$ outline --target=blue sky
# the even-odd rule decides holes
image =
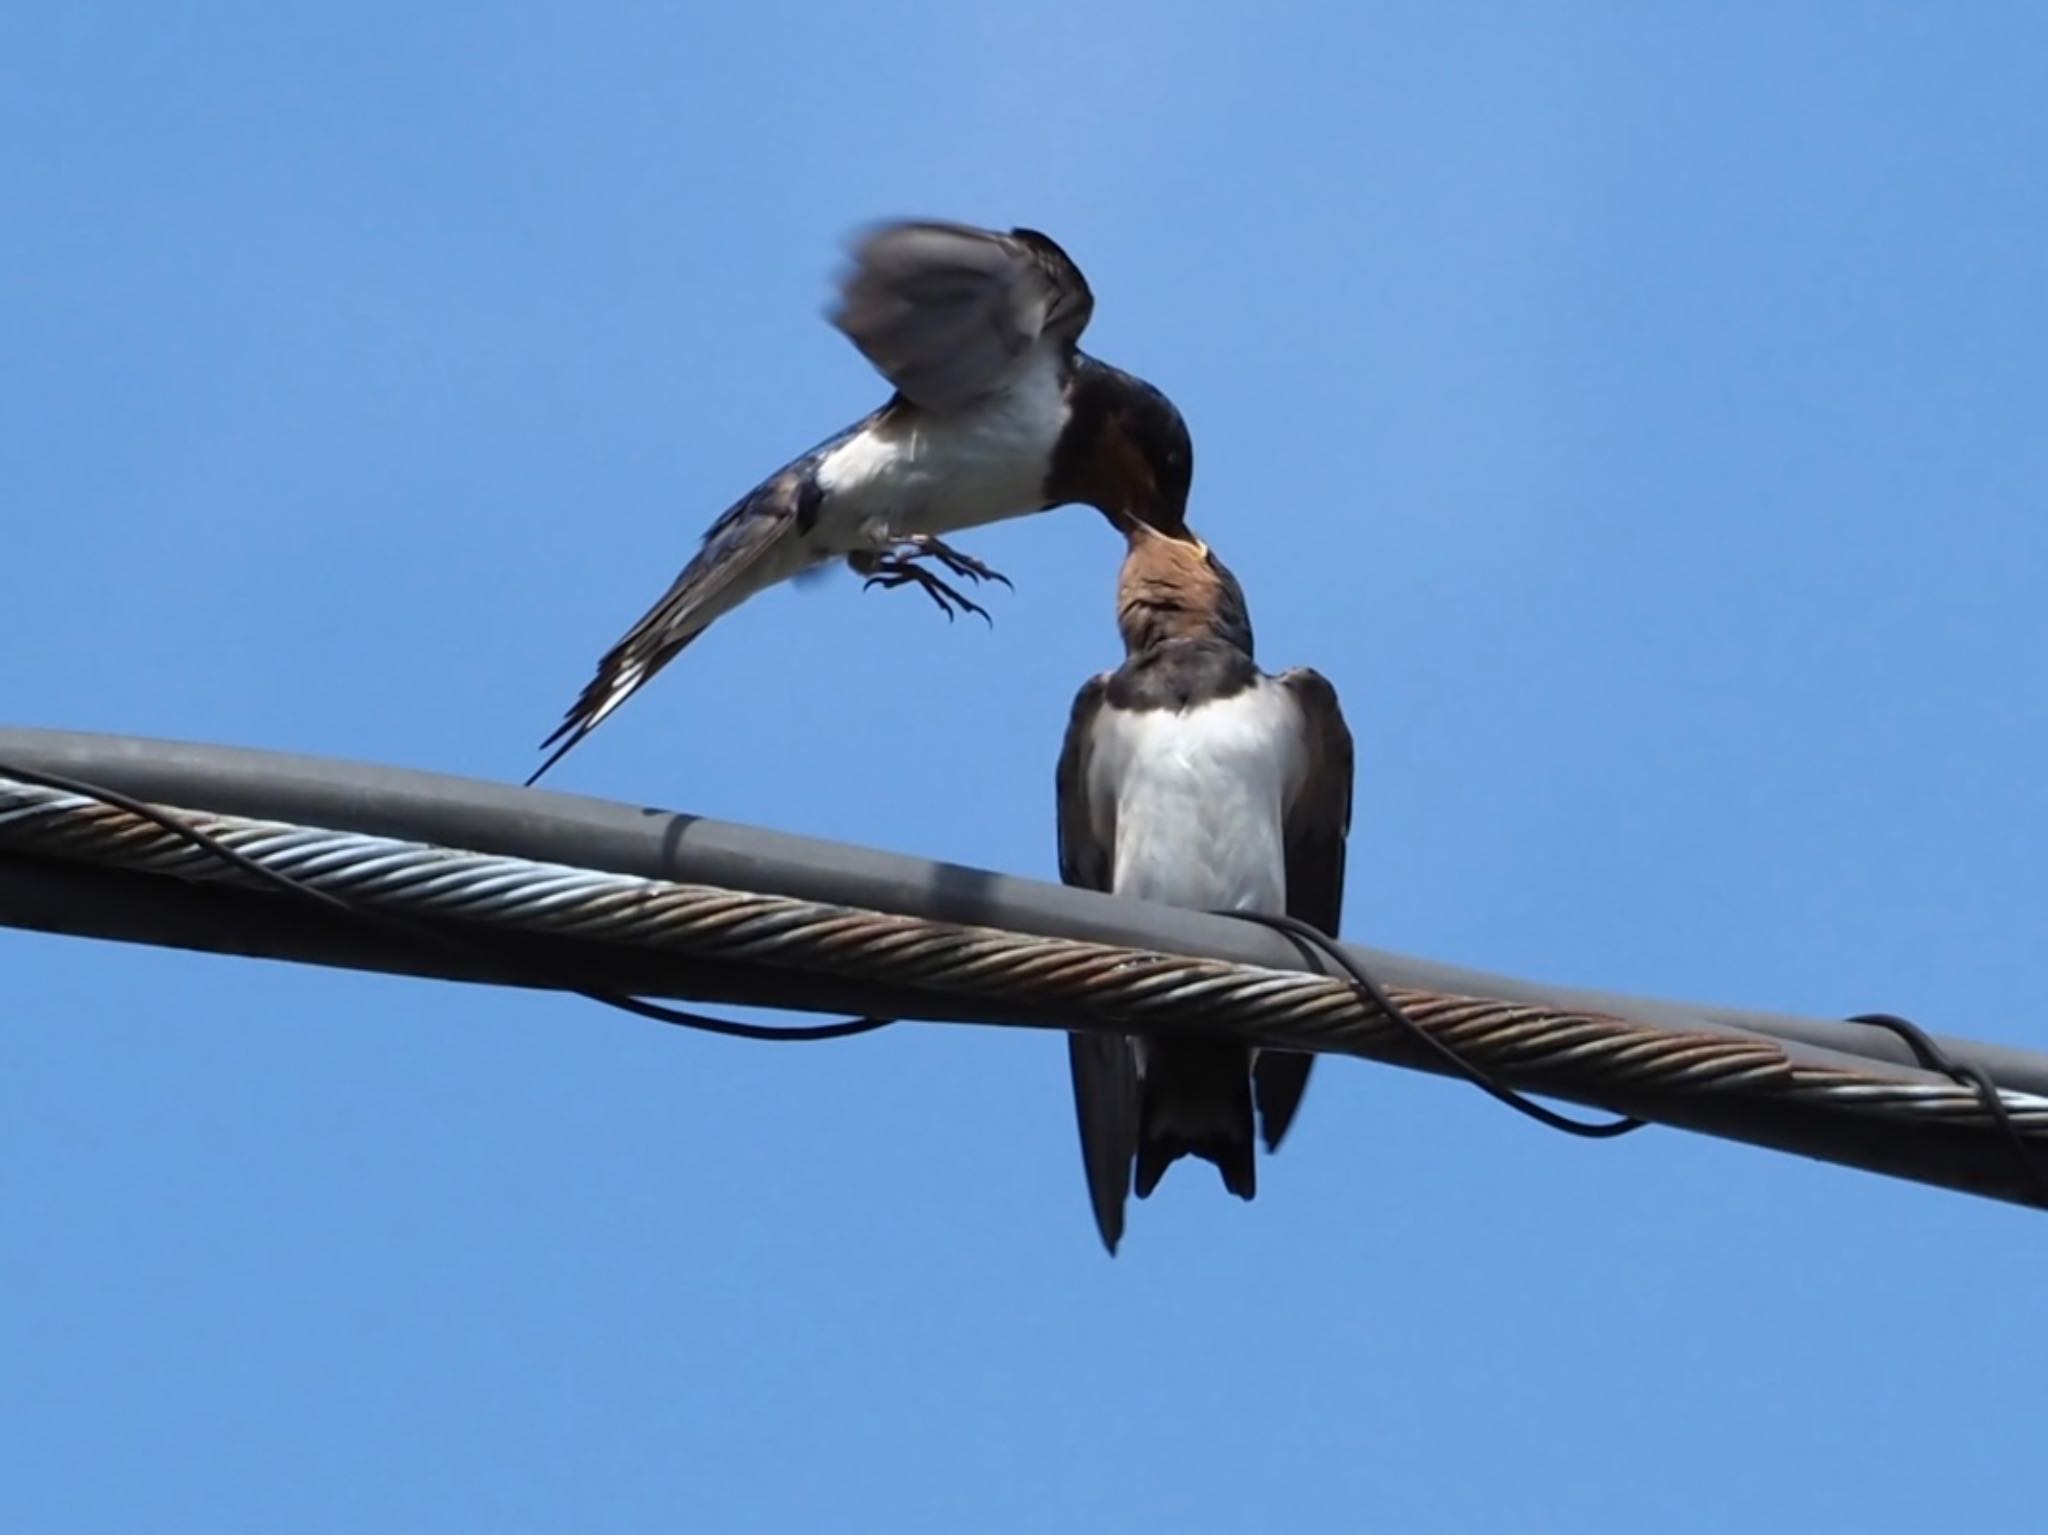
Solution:
[[[1052,230],[1096,287],[1092,348],[1170,391],[1198,442],[1193,518],[1244,579],[1268,665],[1313,663],[1337,683],[1360,745],[1346,932],[1376,944],[1559,981],[1832,1014],[1888,1007],[1942,1030],[2038,1046],[2048,732],[2048,362],[2048,22],[2027,6],[931,7],[65,5],[0,13],[0,605],[0,718],[349,756],[516,781],[598,654],[667,582],[712,516],[763,472],[880,400],[878,380],[818,316],[843,233],[872,216],[917,212]],[[0,1525],[15,1530],[1076,1528],[1721,1529],[2023,1523],[2043,1364],[2038,1215],[1667,1131],[1594,1146],[1547,1134],[1455,1085],[1349,1062],[1325,1067],[1252,1206],[1177,1168],[1106,1261],[1089,1225],[1059,1041],[1036,1033],[921,1027],[813,1049],[701,1040],[560,1000],[0,933],[9,1004],[0,1027]],[[1051,877],[1051,765],[1074,689],[1113,660],[1114,539],[1078,509],[976,534],[967,545],[1015,578],[990,631],[843,577],[771,594],[724,623],[557,770],[558,787]]]

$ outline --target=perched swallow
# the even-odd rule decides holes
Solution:
[[[929,559],[974,580],[1001,576],[944,544],[939,535],[1075,502],[1172,533],[1181,532],[1192,473],[1192,445],[1178,410],[1158,389],[1077,349],[1094,307],[1089,285],[1069,256],[1046,235],[1020,228],[1007,235],[954,224],[906,221],[877,227],[856,243],[831,319],[897,390],[881,408],[769,476],[713,522],[700,549],[663,596],[599,662],[596,673],[542,749],[556,748],[528,782],[534,782],[717,618],[769,586],[842,557],[873,586],[919,585],[947,612],[983,610],[918,562]]]
[[[1193,534],[1165,538],[1133,525],[1118,588],[1118,618],[1127,656],[1120,668],[1089,680],[1076,699],[1056,773],[1060,871],[1065,883],[1197,909],[1287,913],[1335,936],[1339,924],[1353,781],[1353,743],[1330,682],[1309,668],[1268,675],[1254,663],[1252,630],[1242,590],[1232,573]],[[1127,1192],[1147,1198],[1170,1163],[1189,1153],[1215,1164],[1227,1189],[1247,1200],[1254,1196],[1253,1096],[1268,1151],[1278,1149],[1305,1090],[1313,1057],[1197,1038],[1148,1039],[1073,1032],[1069,1048],[1084,1165],[1097,1226],[1112,1255],[1122,1234]]]

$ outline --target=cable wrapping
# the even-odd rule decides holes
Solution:
[[[388,914],[519,933],[545,934],[907,985],[949,998],[1023,1000],[1069,1026],[1161,1030],[1190,1025],[1232,1033],[1259,1045],[1413,1063],[1413,1046],[1356,985],[1338,978],[995,929],[463,850],[352,832],[165,807],[258,863],[304,884]],[[1993,1127],[1979,1092],[1962,1084],[1898,1080],[1874,1061],[1869,1071],[1802,1065],[1770,1040],[1657,1027],[1599,1013],[1391,986],[1390,997],[1417,1024],[1506,1082],[1656,1119],[1660,1107],[1696,1095],[1745,1095],[1905,1125]],[[191,881],[252,885],[251,877],[134,815],[83,796],[0,777],[0,849],[112,866]],[[2014,1128],[2036,1151],[2048,1149],[2048,1098],[2002,1088],[1998,1093]]]

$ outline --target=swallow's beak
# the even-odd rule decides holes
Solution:
[[[1133,547],[1148,538],[1161,538],[1188,548],[1199,559],[1208,560],[1210,552],[1206,542],[1183,522],[1172,528],[1161,528],[1128,516],[1122,520],[1112,517]]]

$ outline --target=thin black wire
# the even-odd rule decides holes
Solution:
[[[1900,1037],[1911,1049],[1922,1068],[1944,1075],[1960,1084],[1974,1088],[1986,1110],[2010,1146],[2027,1179],[2032,1184],[2041,1203],[2048,1207],[2048,1170],[2044,1170],[2027,1141],[2013,1121],[1996,1083],[1982,1067],[1952,1061],[1927,1033],[1909,1019],[1890,1013],[1868,1013],[1851,1016],[1847,1021],[1885,1028]]]
[[[1644,1127],[1644,1121],[1624,1116],[1608,1123],[1588,1123],[1557,1113],[1494,1081],[1485,1070],[1464,1057],[1455,1048],[1418,1025],[1394,1002],[1379,982],[1328,935],[1306,921],[1287,915],[1237,910],[1215,912],[1276,930],[1295,939],[1306,950],[1321,954],[1343,969],[1379,1010],[1452,1067],[1455,1072],[1503,1104],[1557,1131],[1589,1139],[1611,1139]]]
[[[768,1026],[743,1023],[666,1006],[573,979],[569,974],[509,953],[505,946],[477,940],[429,923],[368,907],[308,884],[261,863],[167,811],[108,788],[47,771],[31,770],[0,760],[0,775],[91,799],[139,817],[227,865],[285,893],[389,933],[516,966],[534,980],[633,1015],[661,1023],[732,1038],[776,1042],[816,1042],[869,1033],[892,1024],[894,1019],[863,1018],[816,1025]]]

